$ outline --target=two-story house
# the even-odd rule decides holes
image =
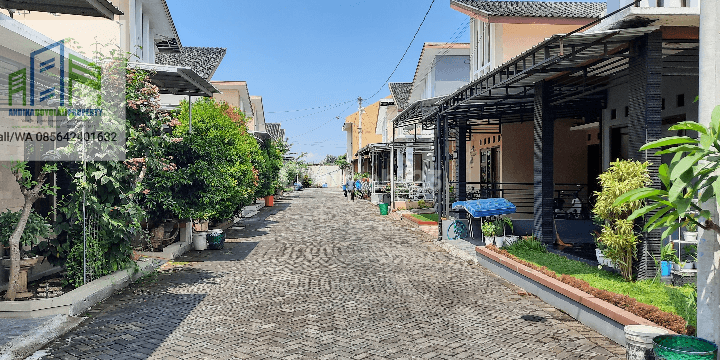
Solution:
[[[397,83],[391,84],[391,93],[400,105],[399,114],[393,120],[394,131],[392,140],[397,150],[398,181],[419,184],[423,187],[433,188],[435,183],[432,141],[434,134],[432,129],[419,122],[412,121],[427,115],[434,103],[468,83],[471,64],[470,44],[464,43],[442,43],[426,42],[423,47],[416,69],[412,83]]]

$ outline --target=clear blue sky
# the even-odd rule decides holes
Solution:
[[[250,94],[263,97],[266,122],[280,122],[290,140],[293,152],[308,152],[308,161],[320,161],[328,154],[339,155],[345,153],[346,135],[341,129],[345,117],[357,110],[357,96],[368,98],[378,90],[392,72],[415,33],[432,0],[395,0],[285,1],[207,0],[200,2],[188,0],[167,0],[183,46],[227,47],[227,53],[212,80],[247,80]],[[423,43],[452,41],[460,33],[455,42],[469,42],[468,17],[450,8],[448,0],[436,0],[409,51],[390,81],[411,83]],[[390,94],[385,84],[371,103]],[[317,107],[321,109],[292,112],[285,111]],[[336,107],[328,106],[348,101],[352,102]]]

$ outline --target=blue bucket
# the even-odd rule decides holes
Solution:
[[[345,191],[346,191],[346,185],[342,185],[342,190]]]
[[[671,276],[671,271],[672,263],[668,261],[661,261],[661,276],[665,277],[667,276]]]

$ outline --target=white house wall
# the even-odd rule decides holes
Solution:
[[[684,115],[686,121],[698,121],[698,107],[694,100],[698,93],[698,78],[694,76],[675,76],[669,77],[667,76],[662,78],[661,91],[665,104],[665,108],[661,112],[663,119]],[[610,138],[610,131],[611,127],[627,126],[628,120],[625,114],[625,107],[628,106],[628,89],[626,84],[618,84],[616,80],[608,92],[608,107],[602,111],[602,140],[603,170],[606,170],[614,159],[611,159]],[[684,106],[677,106],[677,98],[680,94],[684,95]],[[663,125],[663,131],[662,136],[672,135],[666,129],[671,125]],[[616,119],[611,119],[612,109],[616,110]]]
[[[436,63],[433,70],[434,76],[434,92],[430,97],[435,97],[448,95],[452,93],[469,82],[470,66],[470,56],[464,55],[445,55],[436,57]]]

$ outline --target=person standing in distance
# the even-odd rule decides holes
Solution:
[[[352,176],[349,176],[346,185],[346,189],[350,194],[350,198],[354,203],[355,194],[355,190],[354,192],[355,187],[354,180],[353,182]]]

